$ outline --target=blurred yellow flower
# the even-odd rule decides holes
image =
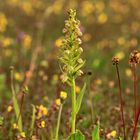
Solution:
[[[81,87],[77,86],[75,88],[77,94],[80,93],[80,88]]]
[[[16,123],[13,123],[13,129],[18,129],[18,127]]]
[[[105,13],[101,13],[98,17],[98,22],[101,24],[103,24],[107,22],[108,18],[107,14]]]
[[[15,79],[18,81],[22,81],[23,77],[22,76],[19,72],[15,72],[14,75]]]
[[[111,134],[113,138],[116,137],[117,132],[114,130],[111,132]]]
[[[117,55],[114,55],[120,59],[120,60],[124,59],[125,55],[124,52],[121,51],[115,54]]]
[[[90,41],[92,37],[91,34],[87,33],[83,35],[83,41],[85,42]]]
[[[117,43],[120,45],[124,45],[126,41],[124,37],[120,37],[117,39]]]
[[[62,44],[62,38],[58,38],[55,42],[55,46],[58,47],[60,47]]]
[[[58,79],[58,75],[56,74],[55,73],[52,77],[52,84],[55,85],[57,83]]]
[[[22,5],[20,5],[23,11],[28,15],[32,14],[33,13],[33,9],[32,4],[30,1],[24,1],[20,3]]]
[[[101,2],[97,2],[95,5],[97,13],[100,13],[104,10],[105,6],[104,2],[100,1]]]
[[[39,119],[44,116],[48,115],[48,109],[42,105],[38,106],[37,107],[37,119]]]
[[[5,47],[6,47],[12,44],[13,42],[12,38],[6,37],[7,38],[3,38],[2,41],[2,46]]]
[[[13,109],[13,108],[10,104],[7,109],[7,112],[11,112]]]
[[[2,13],[0,13],[0,32],[4,32],[6,29],[8,22],[6,16]]]
[[[58,75],[56,74],[54,74],[52,79],[55,81],[58,81]]]
[[[48,113],[48,109],[42,105],[41,106],[40,104],[39,109],[42,113],[43,115],[47,115]]]
[[[21,132],[20,135],[22,138],[26,138],[26,136],[25,132]]]
[[[117,134],[116,130],[114,130],[112,131],[106,135],[108,139],[115,138]]]
[[[43,129],[46,125],[45,121],[41,121],[41,126]]]
[[[130,70],[129,68],[125,70],[126,77],[127,76],[129,77],[133,75],[132,74],[131,68]]]
[[[95,84],[100,85],[102,84],[102,80],[98,78],[98,79],[95,80]]]
[[[137,38],[133,38],[130,40],[130,44],[132,47],[136,47],[138,45],[138,41]]]
[[[61,0],[57,0],[57,2],[56,0],[52,6],[53,8],[53,12],[56,14],[60,14],[62,10],[63,5],[63,1]]]
[[[48,65],[48,61],[44,60],[42,61],[41,61],[40,65],[43,67],[48,67],[49,63]]]
[[[61,101],[59,97],[58,99],[55,100],[56,105],[59,106],[61,105]]]
[[[81,12],[83,16],[86,16],[92,13],[95,9],[95,8],[92,2],[90,2],[86,0],[87,1],[83,1],[81,5],[82,7],[81,8]]]
[[[65,91],[61,91],[60,94],[60,98],[65,99],[67,98],[67,93]]]
[[[22,47],[26,47],[24,48],[29,49],[31,46],[32,39],[30,35],[25,35],[23,39],[22,45],[24,46]]]

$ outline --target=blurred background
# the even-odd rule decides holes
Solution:
[[[115,69],[112,65],[112,56],[118,56],[121,61],[119,65],[125,98],[126,111],[125,114],[129,120],[132,114],[130,110],[133,108],[132,93],[133,88],[132,81],[132,72],[128,64],[128,60],[131,50],[139,48],[140,32],[140,0],[60,0],[0,0],[0,105],[0,113],[5,114],[7,113],[7,107],[10,103],[11,98],[10,79],[10,66],[14,66],[15,73],[14,74],[16,89],[18,93],[24,85],[28,86],[30,91],[25,100],[26,100],[25,106],[26,110],[25,115],[30,111],[30,104],[44,104],[49,107],[62,89],[67,91],[66,86],[61,84],[60,77],[61,70],[60,72],[58,61],[59,51],[62,41],[62,30],[64,26],[64,21],[67,17],[67,11],[72,8],[77,10],[77,16],[81,23],[81,31],[83,32],[82,41],[82,46],[84,51],[83,58],[86,59],[86,64],[84,70],[85,75],[77,80],[77,93],[82,83],[82,79],[87,77],[86,73],[91,72],[90,81],[88,92],[85,96],[84,101],[85,103],[81,110],[82,120],[78,124],[84,131],[89,131],[85,128],[89,128],[90,123],[85,118],[90,117],[90,113],[93,115],[95,120],[100,118],[101,120],[102,127],[108,130],[114,129],[118,129],[119,112],[118,110],[119,104],[117,82]],[[138,83],[139,81],[140,75],[138,71]],[[68,100],[66,104],[70,107]],[[69,111],[66,107],[65,112]],[[128,115],[127,108],[130,112]]]

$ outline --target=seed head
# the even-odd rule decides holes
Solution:
[[[118,65],[119,61],[120,61],[118,57],[113,57],[112,60],[113,65]]]
[[[134,51],[130,53],[129,62],[130,65],[137,64],[140,62],[140,53],[136,50],[134,50]]]

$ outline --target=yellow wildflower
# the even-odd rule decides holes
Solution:
[[[18,129],[18,127],[16,123],[13,123],[13,129]]]
[[[111,132],[111,135],[113,138],[116,137],[117,132],[114,130]]]
[[[7,112],[11,112],[13,109],[13,108],[10,104],[7,109]]]
[[[101,2],[97,2],[95,5],[96,9],[98,13],[102,12],[104,10],[105,6],[104,2],[100,1]]]
[[[58,99],[55,100],[56,105],[59,106],[61,105],[61,101],[59,97]]]
[[[53,5],[52,4],[53,10],[53,12],[57,15],[61,13],[63,5],[63,2],[61,1],[55,1]]]
[[[4,32],[6,29],[8,22],[6,16],[2,13],[0,13],[0,32]]]
[[[107,14],[103,13],[101,13],[98,17],[98,22],[101,24],[103,24],[107,22],[108,18]]]
[[[41,121],[41,126],[43,129],[46,125],[45,121]]]
[[[132,38],[130,41],[131,46],[135,47],[136,46],[138,45],[138,40],[136,38]]]
[[[23,39],[22,45],[24,46],[22,47],[26,47],[24,48],[29,49],[31,46],[32,39],[30,35],[25,35]]]
[[[61,91],[60,94],[60,96],[62,99],[66,99],[67,97],[67,93],[65,91]]]
[[[120,37],[117,39],[117,43],[120,45],[124,45],[126,42],[125,38],[124,37]]]
[[[56,74],[54,74],[52,78],[54,82],[55,81],[58,81],[58,75]]]
[[[80,88],[81,87],[77,86],[75,88],[77,94],[80,93]]]
[[[52,81],[51,81],[54,86],[58,81],[58,75],[56,74],[55,73],[52,77]]]
[[[62,38],[57,38],[59,39],[55,40],[55,45],[56,47],[60,47],[62,44]]]
[[[83,1],[82,4],[81,11],[83,16],[85,16],[91,14],[95,9],[95,8],[92,2],[90,2],[86,0],[87,1]]]
[[[114,138],[115,138],[117,134],[118,133],[114,130],[112,131],[105,136],[109,139]]]
[[[21,4],[21,7],[24,12],[28,15],[32,14],[33,12],[33,8],[31,2],[27,1],[23,1]]]
[[[2,46],[5,47],[6,47],[12,44],[13,42],[13,40],[11,38],[7,37],[5,38],[3,38],[2,41]]]
[[[130,70],[129,68],[125,70],[126,77],[127,76],[129,77],[133,75],[132,74],[131,68]]]
[[[125,56],[124,52],[121,51],[117,53],[116,54],[115,56],[121,60],[125,57]]]
[[[40,65],[43,67],[48,67],[48,61],[44,60],[42,61],[41,61]]]
[[[19,72],[15,72],[14,76],[17,81],[21,81],[22,80],[22,76]]]
[[[48,109],[42,105],[38,106],[37,107],[37,119],[41,119],[40,118],[47,115],[48,113]]]
[[[47,108],[42,105],[40,105],[39,108],[40,112],[41,111],[43,115],[47,115],[48,113],[48,112]]]
[[[22,138],[26,138],[26,136],[25,132],[21,132],[20,135]]]

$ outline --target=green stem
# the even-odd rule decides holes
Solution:
[[[19,119],[22,115],[23,106],[24,98],[24,93],[22,93],[21,101],[19,114],[17,118],[17,125],[19,121]]]
[[[11,87],[13,98],[12,96],[13,101],[13,105],[15,112],[15,113],[17,120],[20,112],[20,110],[19,106],[16,96],[16,92],[14,86],[14,69],[15,68],[11,67],[11,72],[10,70],[11,74]],[[20,115],[18,123],[18,127],[21,133],[22,131],[22,119]]]
[[[14,75],[14,69],[13,71],[14,68],[12,66],[10,73],[11,71],[11,88],[13,96],[16,96],[14,86],[14,81],[13,83],[14,79],[13,81],[14,77],[13,79]]]
[[[76,115],[76,98],[75,85],[75,80],[73,76],[72,81],[72,125],[71,123],[72,127],[72,133],[75,133],[75,129]]]
[[[56,130],[55,140],[58,140],[59,128],[60,126],[61,116],[63,105],[62,103],[60,106],[60,107],[58,115],[57,125]]]

